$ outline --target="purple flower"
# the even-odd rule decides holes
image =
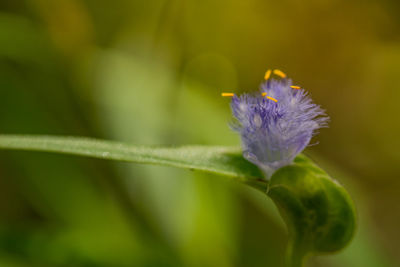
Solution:
[[[298,154],[308,145],[316,130],[322,127],[326,127],[329,119],[321,108],[317,105],[313,103],[310,97],[305,90],[293,85],[291,79],[284,79],[278,80],[270,79],[261,85],[261,92],[256,94],[244,94],[232,97],[231,107],[235,120],[231,128],[240,133],[242,141],[243,154],[246,159],[260,167],[268,178],[270,177],[275,170],[291,163]]]

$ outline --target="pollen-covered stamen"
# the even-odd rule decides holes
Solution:
[[[276,70],[273,70],[273,73],[278,76],[282,78],[286,78],[287,76],[285,73],[278,69],[274,69]]]
[[[221,93],[221,96],[224,97],[232,97],[236,94],[232,93]]]
[[[278,100],[272,97],[268,96],[266,96],[266,98],[275,102],[278,102]]]
[[[268,93],[264,92],[261,94],[263,97],[267,96],[267,94]]]
[[[293,89],[294,89],[298,90],[302,88],[299,86],[289,86]]]
[[[271,74],[271,70],[269,69],[268,69],[265,74],[264,79],[267,80],[270,78]]]

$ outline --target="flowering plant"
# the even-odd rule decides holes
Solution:
[[[136,146],[122,143],[78,137],[11,135],[0,135],[0,149],[29,150],[71,154],[105,159],[171,166],[214,173],[233,178],[258,190],[271,198],[276,204],[288,227],[289,237],[286,261],[288,267],[301,267],[308,255],[336,252],[348,244],[354,234],[355,226],[355,210],[351,199],[343,187],[309,159],[300,153],[309,143],[312,137],[319,128],[327,126],[328,118],[320,107],[312,102],[306,91],[293,84],[282,71],[275,70],[274,74],[281,76],[280,80],[270,79],[271,71],[266,72],[266,81],[261,87],[261,92],[257,94],[245,94],[238,96],[231,93],[223,93],[223,95],[232,97],[231,106],[235,120],[231,127],[240,134],[242,139],[242,149],[233,147],[187,146],[173,148],[169,147]]]

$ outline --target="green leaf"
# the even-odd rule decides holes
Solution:
[[[87,138],[77,137],[40,136],[22,135],[0,135],[0,149],[8,149],[51,152],[84,156],[121,161],[149,164],[153,164],[198,170],[222,175],[230,177],[240,182],[243,182],[265,192],[267,184],[258,168],[246,160],[242,156],[241,149],[237,147],[193,146],[172,147],[168,148],[164,147],[136,146],[118,142],[99,140]]]
[[[294,164],[279,169],[271,178],[267,194],[271,197],[277,206],[288,227],[290,237],[289,241],[287,257],[287,266],[293,267],[298,266],[302,266],[307,256],[326,253],[335,252],[341,249],[347,245],[353,237],[356,225],[355,210],[353,203],[345,189],[336,181],[332,179],[309,159],[302,155],[297,157]]]
[[[268,183],[256,166],[250,163],[242,157],[241,149],[236,147],[188,146],[170,148],[137,146],[116,142],[74,137],[37,136],[18,135],[0,135],[0,149],[7,149],[41,151],[78,155],[106,159],[149,164],[154,164],[199,170],[219,174],[250,185],[266,193],[270,196],[277,206],[288,227],[290,237],[289,242],[287,260],[289,267],[301,266],[308,255],[334,252],[340,250],[350,242],[355,230],[355,209],[352,201],[345,189],[337,182],[329,177],[325,172],[304,155],[298,155],[293,164],[283,167],[275,172]]]

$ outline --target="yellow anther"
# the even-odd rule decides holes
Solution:
[[[271,74],[271,70],[269,70],[271,69],[267,70],[265,74],[264,79],[267,80],[270,78]]]
[[[287,75],[285,73],[278,69],[275,69],[273,72],[274,74],[281,77],[282,78],[286,78]]]
[[[267,96],[266,98],[271,100],[275,102],[277,102],[279,101],[274,98]]]
[[[265,93],[264,91],[261,95],[264,97],[267,95],[266,91]]]
[[[299,86],[289,86],[292,88],[297,90],[302,88]]]
[[[234,93],[221,93],[221,96],[224,97],[233,97],[234,95]]]

